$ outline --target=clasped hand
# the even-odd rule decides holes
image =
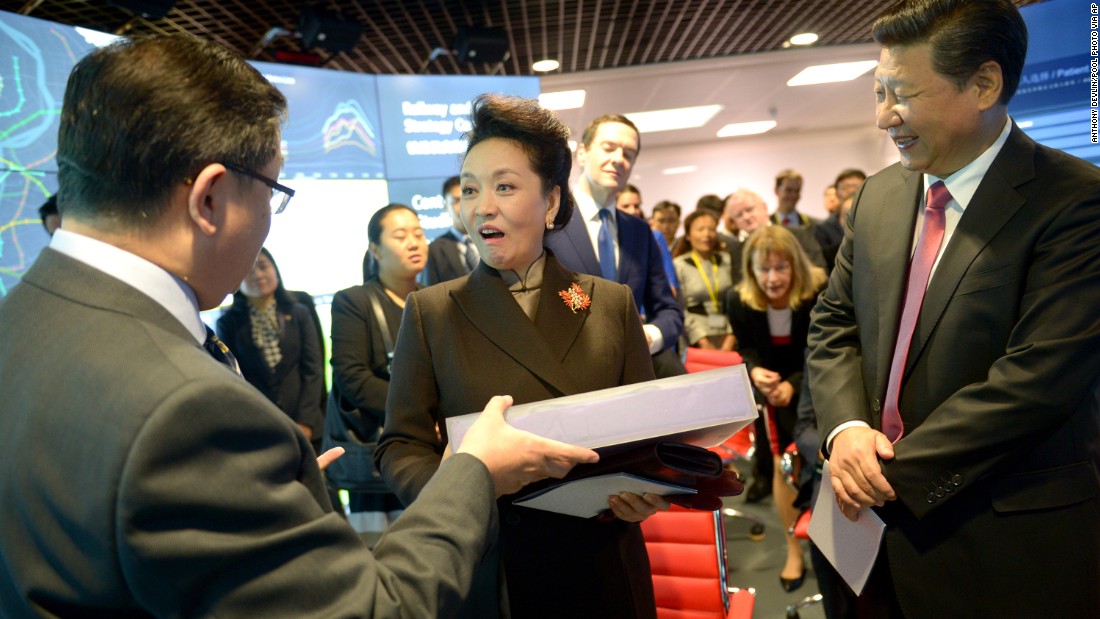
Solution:
[[[760,367],[755,367],[749,375],[755,387],[764,396],[769,404],[776,407],[785,407],[789,405],[794,393],[793,387],[788,381],[783,380],[779,373]]]
[[[851,521],[856,521],[861,510],[873,506],[881,506],[887,501],[896,500],[896,494],[883,474],[881,460],[892,460],[894,456],[893,446],[885,435],[869,427],[856,426],[844,429],[834,437],[829,459],[831,483],[835,493],[837,502],[843,514]]]

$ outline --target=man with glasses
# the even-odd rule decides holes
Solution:
[[[452,226],[447,232],[433,240],[429,246],[427,263],[421,276],[425,285],[432,285],[461,277],[471,272],[477,265],[480,259],[475,245],[469,237],[459,216],[459,208],[461,197],[461,184],[458,176],[452,176],[443,183],[442,194],[445,204],[445,208],[452,217]]]
[[[317,457],[296,424],[231,369],[235,361],[199,319],[199,311],[215,307],[250,272],[273,216],[285,208],[294,191],[278,183],[280,124],[286,112],[285,98],[240,58],[211,43],[177,36],[122,42],[93,52],[77,64],[69,78],[60,121],[58,157],[64,226],[0,306],[0,426],[0,502],[0,617],[73,616],[447,616],[467,594],[474,568],[495,534],[495,496],[513,492],[532,480],[565,473],[574,462],[593,460],[596,454],[513,430],[502,421],[508,398],[494,398],[459,448],[371,554],[329,503]]]

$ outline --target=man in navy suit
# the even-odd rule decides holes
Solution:
[[[674,298],[662,264],[662,256],[649,225],[642,219],[616,210],[616,197],[627,183],[640,149],[640,135],[635,125],[623,115],[604,115],[593,120],[585,130],[577,150],[580,178],[573,192],[578,207],[563,234],[547,235],[546,243],[561,263],[574,271],[600,276],[628,285],[645,320],[644,327],[657,378],[684,374],[685,370],[673,348],[682,331],[683,316]]]
[[[428,286],[460,277],[472,271],[480,260],[475,246],[470,242],[463,225],[458,217],[458,207],[461,196],[461,189],[459,176],[452,176],[445,181],[442,188],[442,193],[447,209],[452,215],[452,227],[445,233],[432,241],[429,247],[427,263],[422,275],[423,283]]]

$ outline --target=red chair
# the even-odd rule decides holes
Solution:
[[[731,466],[737,471],[739,463],[750,464],[755,451],[753,424],[750,424],[719,445],[709,449],[721,457],[724,465]],[[691,373],[742,364],[744,360],[738,352],[709,350],[688,347],[684,364],[687,371]],[[730,517],[743,519],[752,523],[749,536],[751,541],[762,541],[765,535],[765,525],[761,517],[732,508],[724,508],[723,514]]]
[[[644,521],[641,525],[650,559],[658,619],[747,619],[752,617],[755,601],[755,590],[728,587],[724,528],[719,513],[684,509],[674,506],[668,511],[658,513]]]

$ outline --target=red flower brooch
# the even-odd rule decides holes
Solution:
[[[591,303],[591,298],[585,294],[583,290],[575,281],[569,289],[559,291],[558,293],[566,305],[574,314],[579,310],[587,310]]]

